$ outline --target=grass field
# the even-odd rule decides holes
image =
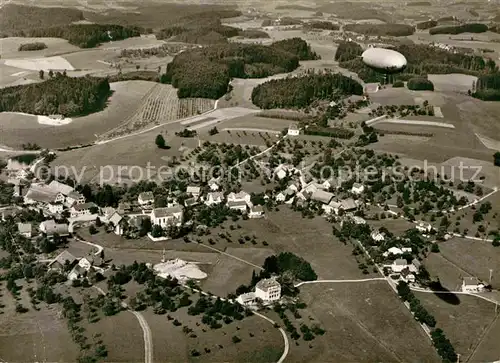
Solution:
[[[366,283],[353,283],[308,285],[301,287],[301,298],[308,306],[302,315],[305,316],[306,311],[314,318],[314,322],[324,326],[327,332],[323,337],[317,337],[312,343],[315,348],[301,356],[297,353],[297,349],[292,343],[291,350],[291,361],[385,362],[438,362],[439,360],[429,340],[423,331],[413,319],[410,313],[399,300],[396,295],[385,282],[374,281]]]
[[[449,304],[432,293],[414,293],[422,304],[435,318],[437,322],[437,326],[443,329],[447,337],[451,342],[457,353],[461,354],[460,361],[467,361],[481,339],[482,335],[494,318],[495,312],[493,304],[475,297],[459,295],[460,304],[456,305]],[[480,360],[474,359],[473,362],[484,361],[492,361],[498,358],[500,351],[498,344],[495,346],[489,346],[487,350],[480,349],[483,357],[490,357],[486,360]],[[494,337],[495,330],[491,330],[486,338]]]
[[[32,57],[45,57],[61,53],[78,51],[81,49],[76,46],[72,45],[66,40],[59,38],[31,38],[9,37],[0,39],[0,49],[2,49],[2,59],[8,59]],[[46,44],[48,48],[38,51],[18,51],[19,45],[36,42],[41,42]]]
[[[446,259],[459,266],[464,270],[484,281],[489,282],[489,269],[493,270],[491,283],[494,288],[500,288],[500,272],[498,268],[500,264],[500,251],[487,242],[469,240],[456,237],[439,244],[441,255]]]
[[[40,310],[36,311],[31,307],[29,295],[23,288],[20,293],[20,303],[30,310],[23,314],[15,313],[15,300],[5,287],[5,282],[0,287],[1,300],[4,305],[0,319],[0,345],[1,359],[10,362],[32,362],[36,361],[63,362],[76,361],[80,349],[72,340],[63,317],[59,317],[59,309],[57,305],[49,306],[43,303],[39,304]]]

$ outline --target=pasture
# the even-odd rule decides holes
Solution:
[[[2,59],[11,59],[31,57],[47,57],[63,53],[76,52],[80,50],[77,46],[71,45],[67,40],[59,38],[34,38],[14,37],[0,38],[0,48],[2,51]],[[39,42],[47,44],[47,48],[39,51],[18,51],[19,46],[25,44]]]
[[[494,288],[500,288],[500,271],[498,267],[500,264],[500,255],[498,249],[494,247],[488,242],[470,240],[457,237],[455,237],[439,244],[440,253],[445,259],[467,271],[470,275],[478,277],[481,281],[489,282],[490,269],[492,269],[492,278],[491,283]]]
[[[315,347],[302,357],[294,355],[297,348],[292,345],[291,350],[292,361],[317,361],[374,362],[378,361],[389,362],[436,362],[440,361],[432,346],[430,341],[411,314],[401,302],[385,281],[374,281],[358,283],[328,283],[301,286],[301,298],[308,306],[302,315],[308,315],[313,318],[313,322],[325,327],[327,332],[323,337],[317,337],[312,343]]]
[[[483,335],[495,318],[495,308],[493,304],[473,296],[458,295],[459,303],[451,304],[434,294],[430,293],[423,293],[415,292],[415,296],[419,299],[422,304],[435,318],[438,326],[445,332],[446,336],[451,342],[455,349],[455,351],[461,355],[460,360],[468,361],[471,355],[475,350],[478,344],[485,338],[492,338],[494,335],[489,336],[496,331],[490,331],[483,339]],[[500,348],[497,343],[496,347],[490,345],[489,351],[482,351],[480,355],[489,357],[486,361],[494,361],[500,355]]]

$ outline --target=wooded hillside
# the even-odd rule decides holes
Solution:
[[[476,88],[472,95],[477,98],[487,101],[500,101],[500,72],[495,74],[487,75],[483,75],[479,77],[476,83]]]
[[[72,8],[56,7],[46,8],[13,4],[5,4],[0,9],[0,35],[7,36],[13,33],[21,31],[25,31],[30,29],[50,27],[70,24],[73,22],[85,19],[82,11]]]
[[[226,93],[229,82],[232,77],[245,78],[263,78],[274,74],[290,72],[299,67],[299,59],[314,59],[315,55],[305,41],[299,38],[294,38],[285,41],[281,41],[268,46],[253,44],[232,43],[215,45],[207,47],[191,49],[176,55],[172,62],[168,64],[167,71],[161,78],[161,83],[169,83],[178,88],[178,97],[200,97],[217,99]]]
[[[110,87],[107,79],[103,78],[83,77],[68,77],[56,72],[54,77],[47,80],[41,83],[17,86],[0,89],[0,112],[6,111],[27,113],[39,115],[47,115],[60,114],[66,116],[78,116],[98,111],[104,108],[107,100],[110,94]]]
[[[140,32],[139,28],[133,27],[125,27],[118,25],[114,25],[110,24],[106,25],[94,24],[74,24],[70,25],[35,29],[27,30],[15,35],[17,36],[34,37],[53,37],[65,39],[70,43],[81,48],[90,48],[95,47],[102,43],[106,42],[126,39],[132,37],[140,36]]]
[[[259,85],[253,89],[252,96],[252,102],[261,108],[267,109],[276,108],[303,108],[308,106],[315,100],[329,100],[337,98],[347,95],[363,95],[363,87],[356,81],[339,73],[326,72],[326,73],[311,74],[299,77],[292,77],[269,81]]]

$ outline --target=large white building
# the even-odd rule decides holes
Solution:
[[[183,215],[183,211],[181,207],[177,205],[172,207],[162,208],[155,208],[151,213],[150,218],[151,216],[151,221],[153,225],[159,225],[163,228],[174,225],[178,227],[182,226]]]
[[[271,302],[279,300],[281,296],[281,286],[276,280],[271,278],[272,279],[265,279],[258,282],[255,287],[255,296],[260,299],[265,303],[267,302]]]
[[[462,292],[475,293],[479,292],[484,288],[484,284],[480,283],[478,279],[475,277],[464,277],[463,279],[462,288]]]

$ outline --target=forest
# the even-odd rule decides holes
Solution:
[[[482,33],[488,31],[488,26],[484,24],[478,23],[470,23],[466,24],[447,26],[442,26],[429,29],[429,34],[433,35],[436,34],[450,34],[473,33]]]
[[[68,77],[60,73],[56,73],[53,77],[43,82],[38,83],[4,88],[0,90],[0,112],[8,111],[13,112],[20,112],[39,115],[49,115],[60,114],[67,117],[79,116],[95,112],[103,109],[110,94],[110,88],[108,80],[104,78],[84,77]]]
[[[307,30],[307,28],[314,29],[319,29],[330,30],[335,31],[340,29],[340,25],[333,23],[329,21],[311,21],[304,25],[304,26]]]
[[[433,83],[429,80],[425,78],[421,77],[414,77],[416,78],[411,78],[407,83],[407,88],[411,90],[430,91],[434,91],[434,87]]]
[[[299,38],[295,38],[274,43],[269,46],[250,44],[233,43],[213,45],[209,47],[191,49],[176,55],[172,62],[167,65],[167,72],[161,76],[161,83],[171,83],[178,91],[178,97],[200,97],[216,99],[227,93],[230,78],[234,77],[243,78],[261,78],[280,73],[291,72],[299,66],[299,59],[314,59],[318,56],[310,49],[306,42]]]
[[[472,96],[485,101],[500,101],[500,72],[495,74],[487,75],[483,75],[479,77],[476,83],[474,93],[473,91]]]
[[[50,27],[55,26],[68,25],[73,22],[85,19],[82,11],[76,9],[57,7],[46,8],[13,4],[5,4],[0,9],[0,35],[3,37],[10,36],[14,33],[31,29]]]
[[[106,25],[94,24],[72,24],[70,25],[49,27],[36,29],[30,29],[25,31],[17,32],[14,36],[31,37],[50,37],[66,39],[69,43],[82,48],[90,48],[95,47],[102,43],[112,41],[127,39],[127,38],[140,36],[140,29],[135,27],[125,27],[118,25],[114,25],[110,24]]]
[[[408,64],[404,72],[397,75],[397,79],[408,80],[416,75],[460,73],[474,75],[478,76],[482,74],[496,72],[498,69],[494,61],[485,59],[479,56],[468,55],[459,53],[453,53],[431,46],[420,44],[415,44],[409,45],[403,44],[392,48],[401,53],[406,57]],[[340,43],[336,53],[335,58],[340,64],[340,66],[358,74],[361,79],[366,82],[379,82],[382,76],[368,67],[363,63],[359,57],[362,52],[361,46],[353,42]]]
[[[416,28],[420,30],[424,30],[435,27],[439,24],[438,23],[436,20],[430,20],[422,22],[416,24]]]
[[[18,47],[18,51],[33,51],[42,50],[47,48],[47,46],[45,43],[41,42],[35,42],[33,43],[28,43],[22,44]]]
[[[415,28],[410,25],[393,23],[383,24],[361,24],[346,24],[343,29],[346,31],[350,31],[361,34],[372,36],[407,36],[411,35],[415,32]]]
[[[363,95],[363,87],[356,81],[339,73],[323,72],[325,73],[310,74],[299,77],[293,77],[268,81],[255,87],[252,92],[252,102],[256,105],[263,109],[280,108],[303,108],[308,106],[315,100],[328,100],[342,97],[348,95]]]

